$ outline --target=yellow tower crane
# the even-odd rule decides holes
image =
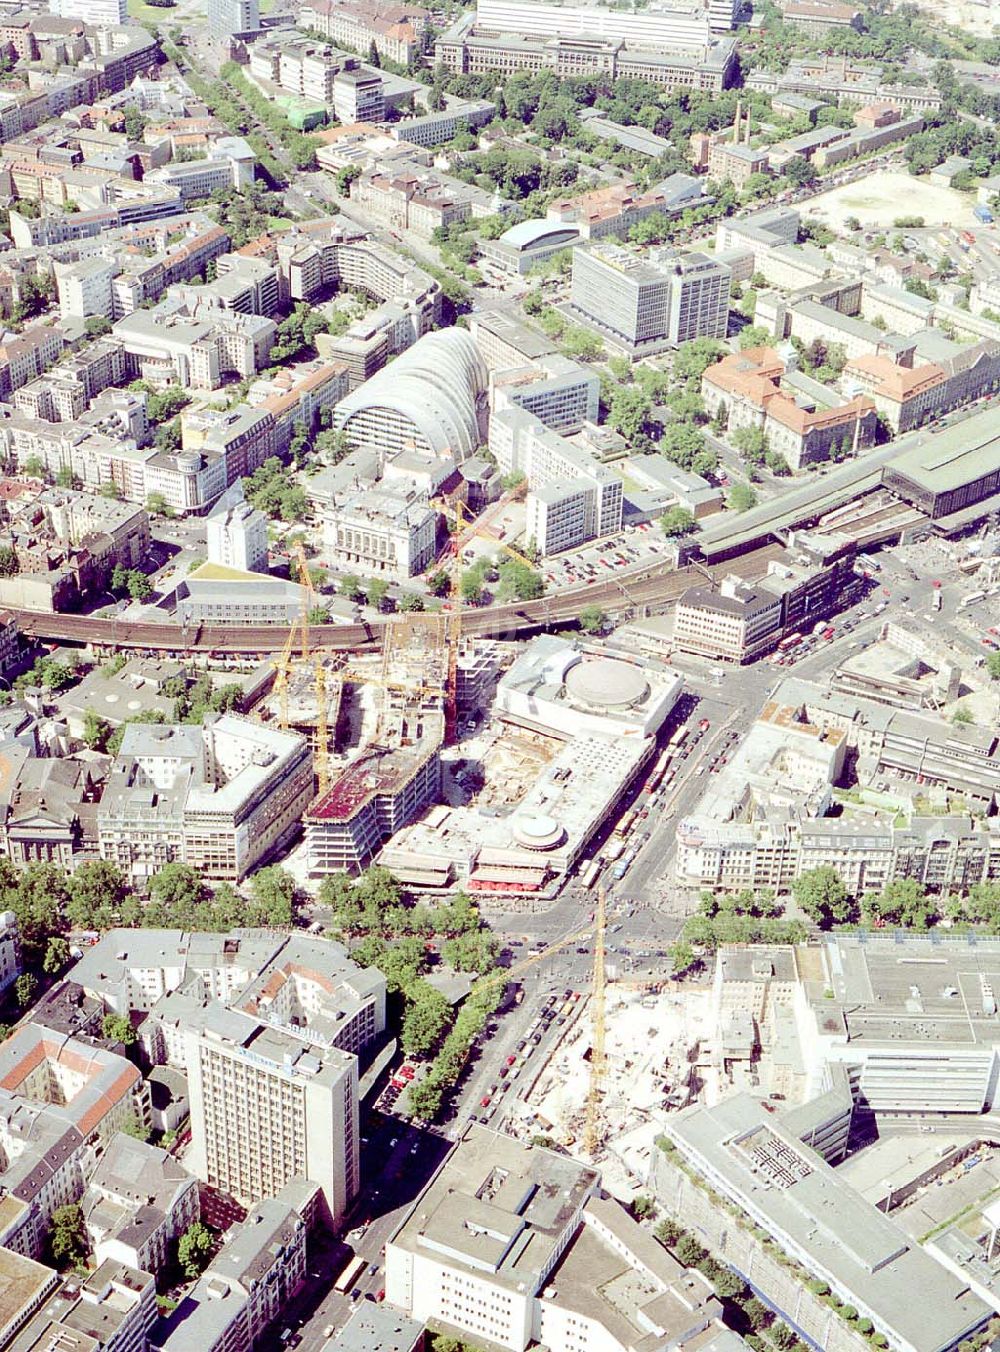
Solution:
[[[326,673],[321,653],[317,651],[313,656],[314,687],[317,705],[313,759],[319,795],[325,793],[329,786],[329,739]],[[295,547],[295,556],[304,592],[300,622],[301,640],[301,659],[304,666],[310,662],[310,612],[315,601],[315,594],[303,545],[300,541]],[[283,727],[287,727],[287,678],[282,691],[283,704]],[[290,638],[290,644],[294,633],[294,626]]]
[[[456,494],[437,500],[437,505],[454,520],[455,532],[449,546],[452,553],[449,576],[449,601],[452,608],[447,627],[448,663],[446,706],[446,743],[453,743],[457,720],[457,694],[458,662],[462,631],[462,605],[460,583],[463,550],[471,540],[478,537],[489,539],[517,560],[532,568],[530,561],[491,533],[490,525],[508,503],[523,496],[527,486],[522,483],[509,490],[479,519],[465,526],[464,517],[467,509],[461,497]]]
[[[592,1005],[592,1033],[590,1079],[586,1108],[583,1140],[584,1148],[593,1160],[602,1141],[600,1113],[606,1062],[605,1042],[606,1038],[605,1000],[606,994],[605,953],[606,898],[603,886],[599,891],[595,915]]]

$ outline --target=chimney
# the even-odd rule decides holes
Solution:
[[[738,144],[740,139],[741,107],[741,100],[738,98],[733,130],[733,144]]]

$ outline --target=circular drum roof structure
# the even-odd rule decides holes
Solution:
[[[646,677],[640,669],[626,662],[607,658],[583,659],[572,666],[565,676],[565,688],[573,700],[588,707],[609,710],[630,708],[640,703],[647,697],[649,689]]]
[[[469,332],[455,328],[428,333],[335,406],[334,423],[353,445],[376,444],[391,452],[412,448],[436,456],[453,455],[458,462],[472,456],[481,441],[476,410],[487,385],[487,368]]]
[[[511,825],[514,838],[523,847],[534,850],[546,850],[553,849],[563,841],[565,834],[563,827],[553,818],[544,814],[525,813],[516,817]]]

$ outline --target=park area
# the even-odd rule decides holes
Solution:
[[[911,176],[905,172],[886,170],[875,173],[812,198],[805,210],[806,218],[816,218],[837,231],[843,231],[848,218],[855,217],[864,228],[891,229],[897,219],[905,217],[922,217],[927,228],[948,225],[960,227],[972,223],[973,196]]]

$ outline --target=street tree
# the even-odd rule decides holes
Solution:
[[[451,1016],[451,1008],[447,1000],[441,993],[424,981],[416,980],[411,985],[407,993],[406,1007],[401,1027],[401,1043],[404,1054],[408,1057],[424,1057],[433,1051],[448,1027]]]
[[[738,512],[746,511],[757,505],[757,495],[750,486],[742,483],[734,483],[730,488],[727,500],[727,507],[731,510]]]
[[[272,865],[261,869],[253,875],[250,883],[253,905],[247,923],[253,925],[283,927],[292,925],[296,890],[294,880],[290,873],[278,865]]]

